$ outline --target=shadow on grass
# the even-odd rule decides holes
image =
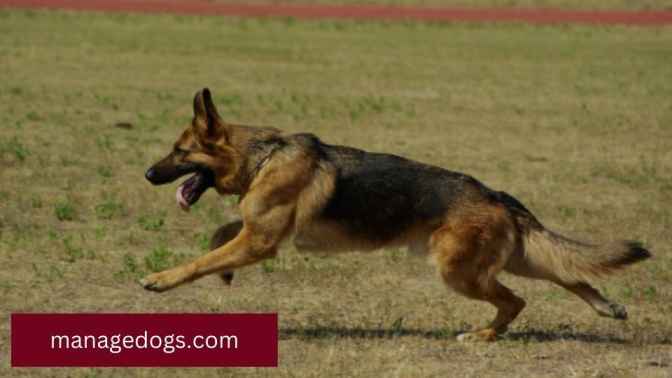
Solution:
[[[286,328],[278,330],[280,339],[298,338],[301,339],[330,339],[334,338],[373,339],[380,339],[411,336],[416,337],[421,337],[429,339],[447,339],[454,338],[459,332],[443,330],[426,330],[403,328],[378,329],[370,328],[362,328],[356,327],[352,328],[323,326],[315,326],[317,327],[299,328]]]
[[[557,341],[561,340],[568,341],[574,340],[582,342],[591,343],[643,345],[672,345],[672,335],[659,333],[638,334],[634,339],[627,339],[611,334],[595,334],[583,332],[577,332],[566,330],[545,330],[529,329],[521,332],[514,331],[506,333],[503,338],[508,340],[534,342]]]
[[[400,337],[420,337],[428,339],[447,340],[455,339],[457,335],[464,332],[464,330],[428,330],[405,328],[376,329],[355,327],[351,328],[326,326],[317,326],[305,328],[284,328],[279,330],[279,336],[281,340],[295,338],[307,340],[340,339],[384,339]],[[640,343],[617,336],[608,334],[595,334],[582,332],[527,329],[523,331],[512,331],[502,335],[501,340],[525,342],[578,341],[588,343],[617,344],[625,344]],[[672,345],[672,338],[662,337],[645,342],[649,344]]]
[[[593,343],[626,344],[630,343],[631,341],[625,339],[614,335],[604,334],[594,334],[582,332],[544,330],[528,329],[528,330],[516,332],[517,331],[507,332],[502,338],[506,340],[529,342],[569,341],[578,341],[588,343]]]

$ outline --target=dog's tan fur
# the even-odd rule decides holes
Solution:
[[[431,256],[445,284],[466,297],[489,302],[499,310],[495,318],[487,327],[460,336],[461,340],[494,340],[524,308],[525,302],[497,280],[497,274],[503,270],[526,277],[550,280],[573,292],[592,306],[599,314],[615,318],[626,318],[624,308],[607,300],[586,282],[590,278],[611,273],[624,266],[649,257],[648,251],[632,241],[608,246],[594,246],[574,241],[548,231],[516,200],[504,193],[492,191],[465,175],[445,176],[460,187],[439,194],[450,197],[449,205],[430,209],[431,215],[400,214],[416,220],[402,228],[390,222],[389,227],[400,230],[393,235],[382,237],[372,229],[354,233],[348,222],[358,224],[365,220],[325,215],[328,207],[342,191],[343,171],[354,165],[351,152],[325,157],[321,147],[339,149],[322,144],[314,136],[299,135],[287,136],[272,128],[257,128],[227,124],[219,117],[208,90],[198,93],[194,101],[194,120],[177,141],[173,153],[155,165],[153,169],[169,169],[180,164],[193,163],[213,171],[215,189],[221,194],[239,193],[242,220],[219,228],[211,240],[212,251],[186,264],[147,276],[142,282],[147,289],[163,291],[211,273],[220,273],[225,283],[230,283],[235,269],[275,256],[282,241],[291,237],[298,249],[328,251],[351,250],[370,250],[397,245],[406,245],[415,252]],[[449,172],[433,167],[381,155],[381,164],[399,164],[413,174],[429,178]],[[373,188],[362,196],[375,195],[383,201],[389,200]],[[390,195],[390,208],[394,209],[395,199]],[[391,187],[403,193],[404,188]],[[428,195],[439,195],[429,190]]]

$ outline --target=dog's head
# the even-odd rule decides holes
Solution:
[[[230,143],[231,139],[232,127],[224,122],[219,116],[211,96],[210,90],[206,88],[196,94],[194,100],[194,118],[175,143],[170,153],[147,170],[145,176],[148,181],[155,185],[170,183],[187,174],[192,174],[189,178],[177,188],[176,197],[178,204],[185,210],[198,201],[202,194],[212,186],[220,193],[229,193],[234,192],[233,183],[238,171],[238,155]]]

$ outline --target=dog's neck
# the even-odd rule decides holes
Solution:
[[[238,125],[229,125],[231,130],[230,139],[231,145],[236,152],[235,163],[236,171],[232,176],[232,180],[220,193],[244,195],[247,191],[254,178],[268,160],[277,146],[270,142],[275,136],[281,133],[281,130],[269,127],[257,127]]]

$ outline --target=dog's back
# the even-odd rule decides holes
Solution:
[[[409,228],[423,224],[438,224],[457,203],[466,192],[479,192],[482,186],[475,180],[468,176],[420,163],[390,154],[371,153],[347,147],[322,145],[326,156],[337,169],[336,187],[332,196],[322,213],[325,218],[339,221],[347,227],[350,232],[384,241],[392,239]]]

